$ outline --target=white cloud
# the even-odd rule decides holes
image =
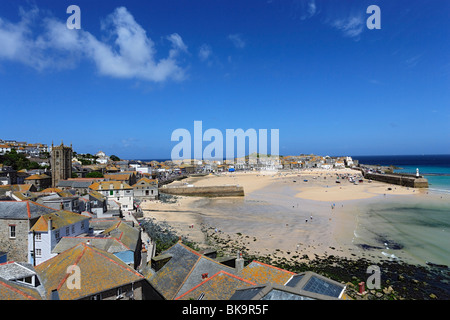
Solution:
[[[198,54],[199,58],[201,61],[205,61],[208,60],[212,53],[212,50],[210,46],[206,44],[204,44],[199,48],[199,52]]]
[[[365,21],[362,16],[358,15],[354,15],[346,18],[342,18],[334,20],[331,24],[332,26],[336,28],[342,32],[344,36],[349,37],[356,38],[363,32],[365,25]]]
[[[63,68],[72,67],[82,58],[93,61],[99,74],[119,78],[137,79],[158,82],[162,82],[170,79],[181,80],[185,78],[185,70],[179,65],[178,56],[188,50],[179,34],[175,33],[164,38],[172,44],[167,58],[156,59],[156,50],[154,42],[146,35],[146,31],[139,25],[125,7],[118,8],[103,21],[101,25],[102,32],[107,33],[106,37],[109,41],[101,41],[87,31],[81,30],[69,30],[64,23],[50,17],[43,18],[45,29],[38,37],[33,37],[33,21],[32,17],[38,15],[34,9],[33,15],[21,12],[21,21],[15,24],[0,19],[0,60],[7,60],[19,62],[39,70],[51,68]]]
[[[230,34],[229,36],[228,34],[228,39],[234,44],[236,48],[241,49],[245,47],[246,45],[245,41],[242,38],[241,34]]]
[[[307,10],[310,18],[311,17],[316,13],[316,5],[315,0],[310,0],[308,3],[308,8]]]

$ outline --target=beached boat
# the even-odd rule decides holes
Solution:
[[[307,182],[309,181],[306,179],[302,181]]]

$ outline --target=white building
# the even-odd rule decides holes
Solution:
[[[110,159],[103,151],[99,151],[96,155],[98,158],[96,160],[97,163],[102,164],[107,164],[110,160]]]
[[[6,153],[6,152],[10,152],[11,151],[11,147],[8,145],[4,144],[0,144],[0,154],[2,154],[2,155]]]
[[[97,182],[88,187],[93,190],[98,192],[103,195],[109,200],[113,200],[119,202],[121,206],[121,211],[133,211],[133,206],[134,198],[133,187],[132,187],[126,183],[119,181],[100,181],[102,182]]]
[[[55,256],[52,252],[53,249],[62,237],[73,237],[88,233],[89,231],[89,219],[91,218],[73,212],[61,210],[52,213],[48,213],[41,216],[39,218],[30,230],[28,234],[28,262],[32,264],[34,263],[37,265]]]

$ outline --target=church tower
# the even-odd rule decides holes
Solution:
[[[54,146],[52,141],[51,160],[52,182],[52,187],[56,187],[59,181],[71,178],[72,172],[72,144],[70,147],[64,146],[62,141],[60,146]]]

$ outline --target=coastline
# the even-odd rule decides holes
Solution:
[[[144,218],[150,218],[157,222],[165,222],[172,226],[175,232],[190,239],[205,248],[211,245],[211,240],[230,243],[251,255],[273,255],[287,258],[306,255],[309,259],[319,256],[325,256],[331,254],[349,258],[356,257],[360,258],[369,257],[378,261],[387,258],[380,252],[368,250],[369,246],[355,243],[356,232],[358,221],[363,213],[360,209],[374,202],[379,202],[398,197],[419,197],[425,195],[427,191],[398,186],[394,186],[381,182],[363,183],[356,185],[344,181],[336,185],[335,174],[358,174],[354,170],[348,169],[331,170],[315,169],[300,172],[259,172],[227,173],[220,175],[210,175],[202,177],[190,177],[182,181],[173,182],[174,186],[186,183],[201,186],[234,184],[243,185],[245,192],[245,197],[210,198],[177,196],[177,203],[163,203],[159,201],[146,202],[142,204]]]
[[[367,280],[366,268],[371,265],[378,265],[383,271],[383,287],[390,292],[393,286],[400,297],[426,299],[436,296],[450,298],[447,286],[450,276],[438,268],[427,266],[424,261],[412,254],[410,249],[387,234],[385,228],[386,222],[375,214],[380,206],[395,204],[401,207],[408,204],[413,207],[423,202],[449,203],[450,195],[442,195],[422,190],[396,186],[380,182],[364,183],[357,185],[342,183],[338,187],[324,182],[329,179],[317,180],[318,175],[336,174],[335,172],[316,171],[272,174],[266,173],[238,173],[189,178],[175,183],[201,185],[239,184],[244,186],[245,197],[212,198],[177,196],[175,203],[165,203],[154,201],[143,203],[144,218],[171,226],[171,231],[193,242],[201,249],[215,248],[219,256],[235,256],[238,250],[249,260],[255,259],[296,272],[312,270],[326,274],[346,283],[357,292],[357,283]],[[384,297],[398,298],[395,293]],[[303,177],[308,177],[308,183],[303,183]],[[318,196],[323,200],[316,200]]]

